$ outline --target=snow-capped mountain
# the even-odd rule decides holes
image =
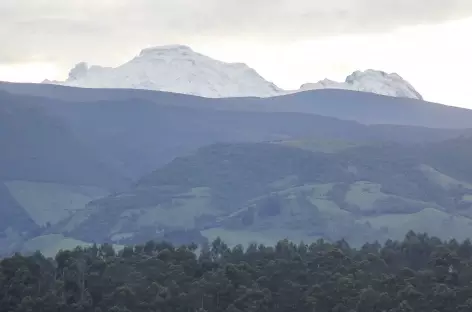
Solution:
[[[266,80],[253,69],[242,63],[228,63],[217,60],[193,51],[190,47],[183,45],[170,45],[144,49],[137,56],[130,61],[116,68],[96,66],[90,66],[83,62],[76,65],[69,73],[68,79],[63,82],[47,80],[43,83],[48,83],[79,87],[94,88],[123,88],[146,89],[188,94],[214,98],[221,97],[244,97],[248,96],[263,97],[268,97],[310,90],[331,88],[370,92],[389,96],[422,99],[421,95],[406,81],[396,74],[390,74],[375,70],[357,71],[348,76],[344,82],[337,82],[327,79],[314,83],[303,84],[298,90],[284,90]]]
[[[311,83],[303,84],[296,92],[309,90],[324,89],[328,88],[333,89],[343,89],[375,93],[388,96],[399,97],[413,98],[421,100],[423,99],[420,93],[416,91],[413,86],[396,73],[391,73],[391,74],[370,69],[365,71],[357,71],[346,77],[345,82],[338,82],[327,79],[322,80],[316,83]]]
[[[97,66],[89,66],[85,63],[79,63],[70,71],[68,79],[64,82],[54,82],[46,81],[46,83],[56,83],[71,86],[93,88],[128,88],[156,90],[210,97],[238,97],[247,96],[268,97],[280,94],[281,90],[275,85],[265,80],[253,69],[242,63],[227,63],[219,61],[193,51],[190,47],[182,45],[171,45],[144,49],[139,55],[128,62],[116,68],[108,68]]]

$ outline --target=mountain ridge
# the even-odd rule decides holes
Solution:
[[[0,82],[0,89],[9,93],[18,95],[56,99],[67,102],[80,102],[87,103],[104,101],[115,102],[120,102],[124,100],[141,100],[156,103],[160,105],[169,105],[189,108],[194,107],[216,110],[246,112],[283,112],[312,114],[346,120],[356,121],[366,125],[383,124],[449,129],[459,129],[472,128],[472,110],[465,108],[457,107],[409,98],[400,98],[371,93],[337,89],[319,89],[287,94],[266,98],[249,97],[239,98],[208,98],[179,93],[139,89],[83,88],[52,84],[18,83]]]
[[[387,96],[411,98],[421,100],[423,100],[422,95],[408,82],[396,73],[387,73],[383,71],[369,69],[364,71],[360,71],[358,70],[347,76],[344,82],[338,82],[328,79],[324,79],[315,83],[304,83],[297,92],[302,91],[322,89],[330,88],[331,89],[341,89],[357,91],[369,92]]]

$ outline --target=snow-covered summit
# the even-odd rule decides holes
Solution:
[[[300,87],[299,91],[322,89],[343,89],[367,92],[396,97],[414,98],[415,99],[423,100],[421,94],[415,90],[413,86],[396,73],[386,73],[386,72],[369,69],[364,71],[356,71],[346,77],[345,82],[338,82],[327,79],[322,80],[316,83],[310,83],[304,84]]]
[[[127,63],[115,68],[108,68],[97,66],[89,66],[83,62],[78,64],[70,71],[68,79],[64,82],[55,82],[45,81],[45,83],[56,83],[71,86],[93,88],[124,88],[147,89],[189,94],[207,97],[234,97],[249,96],[268,97],[280,94],[281,90],[272,83],[265,80],[253,69],[242,63],[227,63],[219,61],[193,51],[190,47],[183,45],[170,45],[143,49],[140,54]]]
[[[377,70],[356,71],[347,77],[345,82],[338,82],[327,79],[322,80],[316,83],[308,83],[303,85],[297,90],[284,90],[260,76],[255,70],[242,63],[228,63],[216,60],[196,52],[186,45],[167,45],[143,49],[138,55],[128,62],[115,68],[110,67],[90,66],[84,62],[78,63],[74,68],[70,70],[68,79],[63,82],[45,80],[44,83],[60,84],[69,86],[93,88],[123,88],[146,89],[188,94],[214,98],[221,97],[243,97],[247,96],[268,97],[316,89],[343,89],[375,93],[389,96],[422,99],[421,95],[410,84],[395,73],[390,74]]]

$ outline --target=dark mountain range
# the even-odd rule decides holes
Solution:
[[[96,151],[90,148],[87,143],[79,140],[70,127],[65,121],[55,117],[42,107],[39,101],[49,101],[45,99],[38,98],[34,101],[26,101],[17,96],[2,92],[0,96],[0,145],[2,149],[0,156],[0,180],[26,180],[33,181],[92,185],[106,187],[125,185],[126,181],[112,168],[100,158]]]
[[[71,88],[45,85],[38,86],[30,85],[33,93],[42,93],[43,97],[0,93],[1,103],[18,103],[39,109],[52,118],[61,122],[75,137],[88,146],[110,167],[120,174],[135,179],[183,154],[188,153],[202,146],[218,142],[253,142],[283,140],[298,138],[314,138],[359,141],[392,141],[410,143],[440,140],[470,134],[470,129],[432,129],[419,127],[392,125],[376,125],[368,126],[352,121],[340,120],[336,118],[298,112],[269,112],[242,110],[227,110],[217,107],[216,102],[224,106],[237,99],[209,99],[168,93],[132,90],[104,90]],[[3,84],[18,91],[28,91],[27,85]],[[241,107],[247,104],[261,99],[238,99]],[[376,99],[405,101],[405,99],[392,98],[373,95]],[[273,99],[275,107],[284,98]],[[69,100],[58,100],[66,95],[70,91]],[[350,93],[355,98],[360,92]],[[291,103],[287,101],[286,106],[291,107]],[[252,103],[256,106],[265,104]],[[381,100],[378,105],[383,105]]]
[[[435,128],[472,128],[472,111],[467,109],[448,106],[414,99],[390,97],[371,93],[344,90],[328,89],[309,91],[268,98],[227,98],[213,99],[173,93],[132,89],[96,89],[76,88],[54,85],[30,84],[0,83],[0,90],[4,90],[15,94],[40,96],[69,101],[83,102],[110,101],[118,101],[130,99],[137,100],[144,100],[164,105],[218,109],[218,110],[272,112],[291,112],[306,113],[356,121],[367,124],[387,124],[421,126]]]

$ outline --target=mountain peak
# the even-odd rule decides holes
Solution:
[[[360,91],[379,93],[380,94],[401,97],[415,98],[423,101],[423,99],[420,93],[416,91],[414,87],[411,84],[396,73],[388,73],[378,70],[368,69],[364,71],[357,70],[350,75],[346,77],[345,83],[349,84]]]
[[[189,46],[183,45],[176,44],[172,45],[157,46],[146,48],[142,50],[141,51],[139,55],[141,57],[151,56],[164,54],[167,53],[173,53],[182,54],[192,52],[190,53],[195,53]]]
[[[343,89],[366,92],[374,93],[389,96],[411,98],[422,100],[424,99],[419,92],[408,82],[396,73],[388,73],[380,70],[368,69],[363,71],[357,70],[347,76],[344,82],[337,82],[332,80],[326,79],[319,81],[316,83],[308,83],[304,84],[300,87],[300,91],[314,90],[319,89]]]
[[[90,66],[84,62],[78,63],[69,73],[69,78],[65,82],[47,81],[43,82],[79,87],[94,88],[123,88],[146,89],[188,94],[206,97],[267,97],[315,89],[343,89],[368,92],[397,97],[406,97],[418,99],[422,99],[421,95],[406,81],[397,74],[370,69],[363,71],[356,71],[346,77],[345,82],[338,82],[327,79],[322,80],[316,83],[306,83],[297,90],[289,91],[283,90],[259,75],[254,69],[243,63],[228,63],[214,59],[194,51],[187,45],[175,44],[151,47],[141,50],[139,54],[128,62],[115,68],[96,66]]]
[[[283,91],[259,75],[255,70],[242,63],[226,63],[195,52],[187,45],[167,45],[142,49],[139,54],[128,62],[115,68],[109,68],[98,66],[90,66],[83,62],[79,63],[70,71],[69,78],[63,82],[46,82],[78,87],[95,88],[124,88],[145,89],[181,93],[213,98],[226,97],[244,97],[248,96],[267,97],[278,95]]]

